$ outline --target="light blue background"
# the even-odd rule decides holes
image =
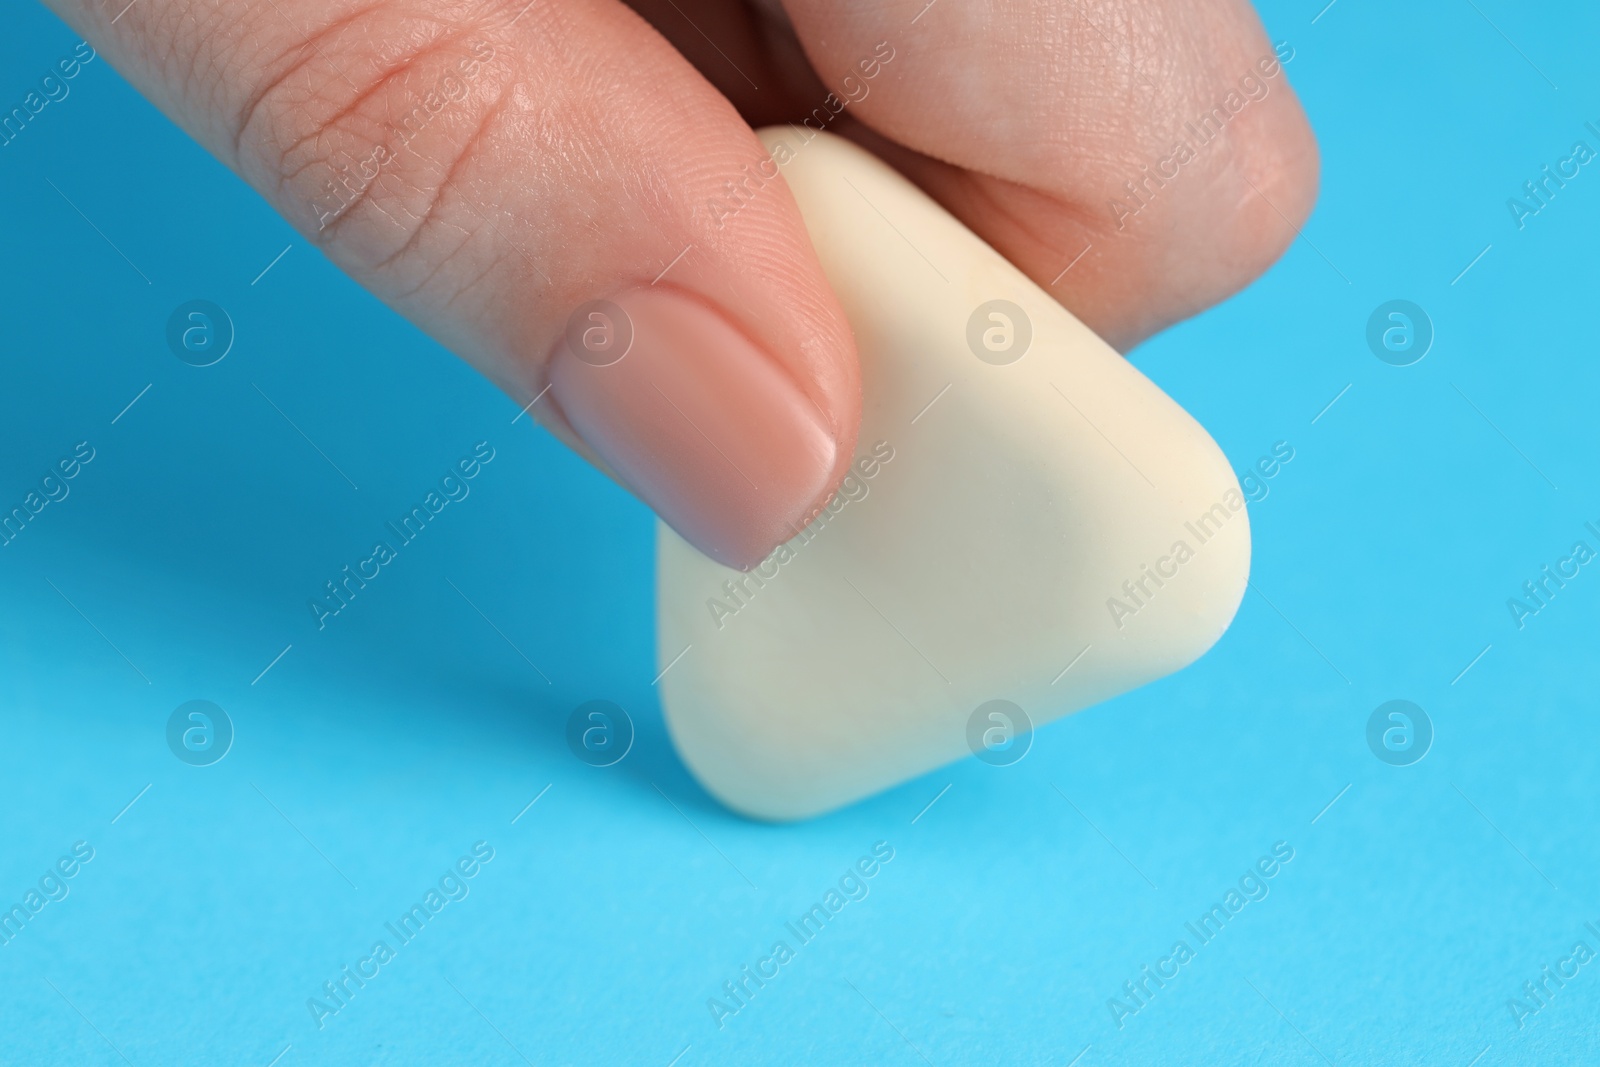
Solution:
[[[1229,634],[1193,669],[1041,730],[1027,759],[1002,770],[969,759],[821,820],[779,828],[735,818],[699,790],[669,746],[653,691],[652,516],[526,421],[492,386],[362,292],[98,61],[0,154],[5,359],[0,365],[0,502],[8,509],[80,439],[97,457],[0,557],[0,901],[9,906],[79,838],[96,856],[0,954],[0,1064],[522,1063],[555,1064],[1054,1064],[1551,1063],[1594,1055],[1600,964],[1590,964],[1520,1030],[1506,1002],[1600,923],[1595,645],[1600,569],[1587,568],[1519,633],[1505,601],[1600,519],[1595,439],[1598,171],[1591,165],[1519,233],[1505,202],[1600,118],[1592,7],[1467,0],[1406,4],[1267,3],[1270,35],[1297,50],[1288,69],[1321,138],[1324,190],[1303,239],[1250,291],[1134,352],[1134,361],[1208,426],[1240,470],[1284,440],[1296,453],[1252,512],[1255,585]],[[482,438],[498,450],[473,487],[322,633],[305,601]],[[496,850],[471,887],[319,1032],[304,1004],[479,839]],[[879,839],[896,850],[870,887],[720,1032],[705,1003]],[[1119,1031],[1106,1003],[1278,840],[1296,850],[1271,887]],[[0,43],[0,101],[9,109],[77,40],[49,16],[23,5]],[[598,771],[572,758],[561,731],[572,707],[599,696],[631,710],[639,740],[622,764]],[[192,296],[223,304],[239,333],[227,359],[203,370],[176,361],[162,340],[167,313]],[[184,766],[165,747],[166,716],[195,697],[227,708],[238,731],[232,752],[209,769]],[[1367,314],[1397,296],[1427,308],[1438,336],[1422,363],[1394,369],[1365,348]],[[1420,764],[1391,768],[1366,748],[1367,716],[1391,697],[1426,708],[1438,735]],[[260,395],[269,396],[360,488],[350,485]]]

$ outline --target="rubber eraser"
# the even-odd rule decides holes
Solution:
[[[707,789],[735,810],[770,820],[823,813],[970,754],[995,764],[1020,759],[1038,726],[1176,671],[1201,656],[1230,624],[1247,584],[1250,553],[1249,522],[1239,484],[1219,447],[1188,413],[1051,297],[925,194],[863,149],[832,135],[785,126],[760,134],[794,194],[825,272],[854,329],[863,368],[863,421],[852,471],[822,510],[759,565],[745,573],[717,564],[661,524],[658,545],[658,651],[663,708],[671,736],[687,765]]]

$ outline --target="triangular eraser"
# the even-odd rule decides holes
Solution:
[[[1191,416],[1046,293],[905,178],[844,139],[788,127],[762,133],[800,207],[823,267],[853,326],[863,364],[863,420],[855,467],[827,509],[756,568],[746,573],[718,565],[661,525],[658,556],[658,649],[663,707],[672,737],[689,768],[709,790],[733,808],[759,818],[792,819],[830,810],[967,755],[1007,763],[1027,750],[1030,729],[1178,670],[1203,654],[1228,627],[1246,587],[1250,554],[1249,522],[1238,483],[1221,450]]]

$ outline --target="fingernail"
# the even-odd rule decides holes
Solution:
[[[638,288],[582,306],[573,313],[550,361],[551,393],[575,431],[659,516],[698,549],[723,564],[744,569],[757,564],[781,542],[793,537],[829,488],[839,446],[825,418],[784,367],[716,309],[676,289]]]

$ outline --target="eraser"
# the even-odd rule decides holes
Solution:
[[[832,135],[785,126],[760,132],[795,197],[824,270],[854,330],[862,363],[863,419],[853,470],[825,509],[747,573],[719,565],[661,524],[658,545],[658,681],[667,725],[682,758],[703,786],[733,809],[762,819],[795,819],[829,811],[965,756],[1006,764],[1026,754],[1033,728],[1176,671],[1202,655],[1227,628],[1247,587],[1250,526],[1239,484],[1219,447],[1189,414],[1044,291],[915,186],[858,146]]]

